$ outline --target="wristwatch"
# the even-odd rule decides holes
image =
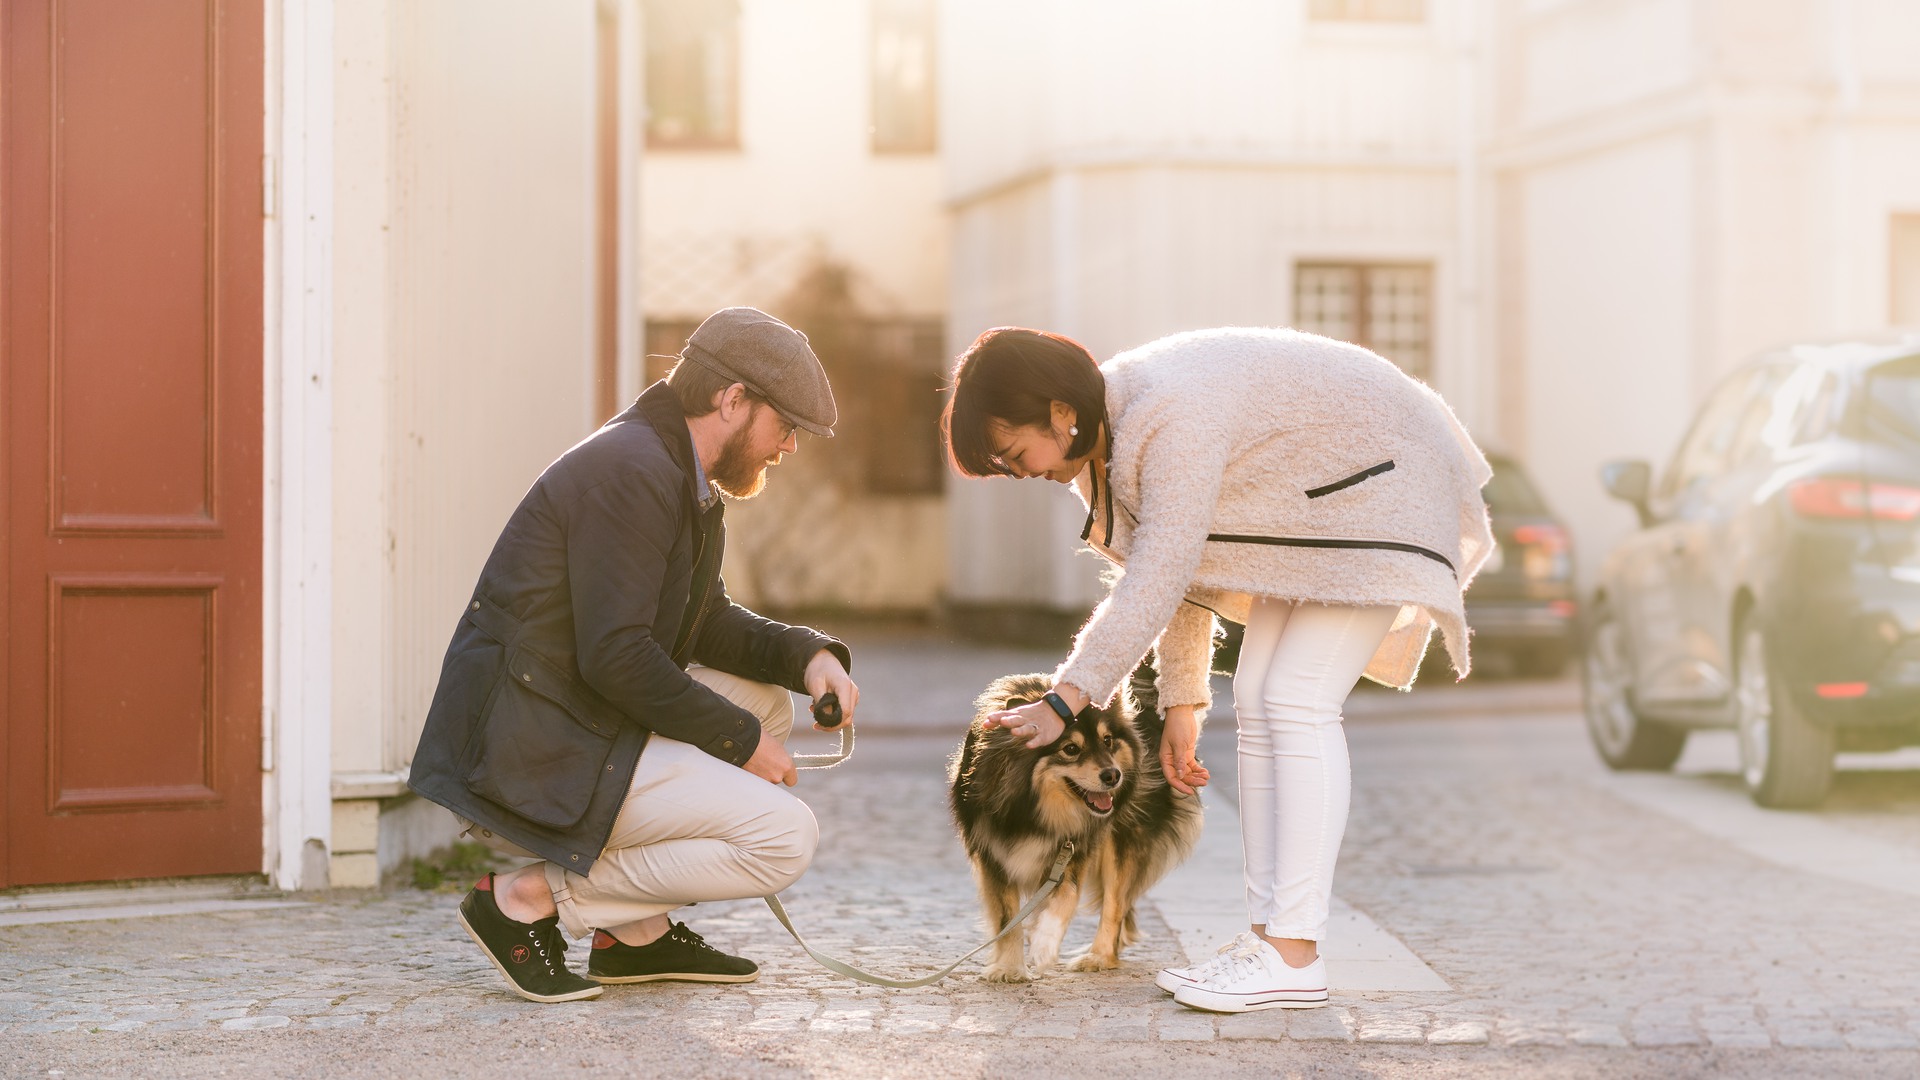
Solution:
[[[1051,690],[1044,694],[1042,700],[1050,706],[1059,716],[1065,724],[1071,725],[1076,716],[1059,694]]]

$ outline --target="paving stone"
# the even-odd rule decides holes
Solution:
[[[1289,1011],[1288,1024],[1288,1036],[1297,1041],[1326,1041],[1349,1042],[1354,1040],[1354,1022],[1347,1010],[1335,1007],[1327,1007],[1322,1009]]]
[[[1847,1045],[1838,1030],[1829,1024],[1785,1024],[1775,1023],[1775,1038],[1780,1046],[1792,1049],[1840,1049]]]
[[[1277,1010],[1220,1015],[1217,1022],[1218,1038],[1225,1040],[1255,1039],[1272,1040],[1282,1040],[1290,1037],[1287,1010]]]
[[[1464,1022],[1437,1027],[1427,1034],[1426,1041],[1431,1045],[1484,1045],[1490,1041],[1490,1033],[1487,1024],[1476,1022]]]
[[[303,1026],[314,1028],[332,1029],[364,1026],[368,1017],[364,1014],[352,1014],[344,1015],[337,1014],[305,1017]]]
[[[220,1026],[227,1030],[262,1030],[288,1027],[292,1022],[290,1017],[278,1015],[263,1015],[261,1016],[239,1017],[223,1021]]]
[[[1154,1028],[1157,1038],[1162,1041],[1195,1042],[1213,1041],[1216,1037],[1215,1020],[1211,1016],[1191,1010],[1180,1008],[1176,1011],[1163,1011],[1155,1021]]]
[[[1896,1028],[1875,1026],[1849,1030],[1844,1035],[1845,1044],[1853,1049],[1874,1051],[1893,1050],[1908,1050],[1920,1048],[1920,1038],[1909,1032]]]
[[[1417,1044],[1427,1042],[1423,1024],[1389,1020],[1361,1023],[1356,1033],[1357,1041],[1373,1043],[1404,1044]]]

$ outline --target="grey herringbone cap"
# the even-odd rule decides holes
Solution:
[[[803,334],[765,312],[749,307],[728,307],[706,318],[688,339],[685,357],[762,395],[791,423],[817,436],[832,437],[838,413],[825,371]]]

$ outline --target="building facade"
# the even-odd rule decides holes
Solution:
[[[646,0],[643,31],[648,111],[640,206],[648,379],[662,375],[699,320],[723,307],[745,303],[775,313],[808,334],[832,381],[842,420],[831,441],[808,437],[760,498],[729,522],[728,589],[743,602],[779,612],[926,612],[940,599],[945,560],[944,470],[937,444],[938,391],[944,374],[948,259],[938,151],[945,131],[935,102],[936,38],[934,0]]]

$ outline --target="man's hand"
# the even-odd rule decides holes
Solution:
[[[1210,779],[1209,771],[1197,761],[1196,755],[1199,726],[1194,705],[1172,706],[1166,712],[1160,751],[1161,766],[1170,785],[1181,794],[1192,795],[1196,788],[1206,785]]]
[[[763,735],[751,757],[741,767],[752,774],[773,783],[794,786],[797,782],[797,773],[792,758],[780,741],[768,735]]]
[[[810,661],[803,675],[803,683],[812,702],[817,702],[829,692],[836,694],[841,707],[843,719],[840,727],[831,729],[815,724],[815,730],[828,731],[842,730],[852,724],[859,695],[858,689],[837,657],[830,650],[822,649]]]

